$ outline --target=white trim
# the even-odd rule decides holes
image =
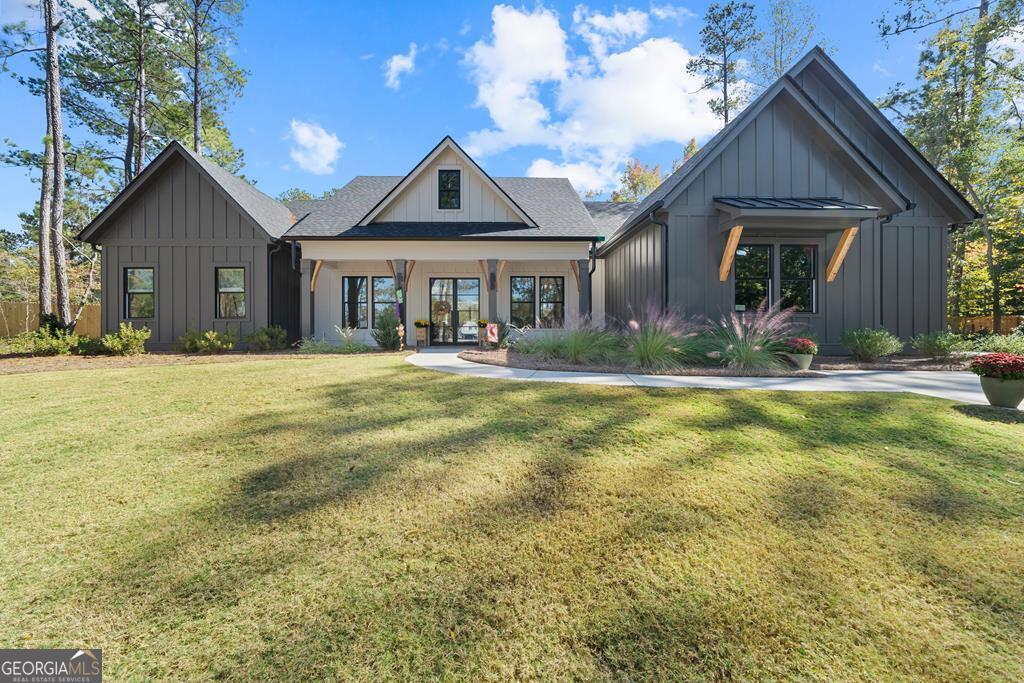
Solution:
[[[474,268],[478,270],[477,260],[483,259],[530,260],[576,260],[589,258],[590,241],[553,241],[549,242],[531,241],[475,241],[463,239],[450,241],[410,240],[395,241],[373,240],[362,241],[348,240],[331,241],[327,240],[305,241],[301,243],[303,258],[315,260],[384,260],[398,258],[411,259],[419,261],[471,261]]]

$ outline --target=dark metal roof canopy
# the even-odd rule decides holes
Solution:
[[[769,209],[828,210],[860,210],[878,212],[877,207],[846,201],[839,198],[829,197],[791,198],[757,197],[723,197],[714,197],[716,203],[741,209]]]
[[[727,225],[745,223],[752,220],[756,222],[791,222],[793,227],[834,227],[841,224],[877,218],[885,212],[881,208],[832,197],[764,197],[720,196],[714,198],[714,205],[724,217]]]

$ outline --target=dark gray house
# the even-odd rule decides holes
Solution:
[[[283,204],[173,142],[79,236],[103,248],[103,328],[114,330],[122,319],[151,326],[153,348],[168,348],[187,328],[247,331],[272,323],[291,333],[337,339],[336,326],[354,328],[367,339],[377,317],[390,309],[405,320],[411,343],[414,319],[428,320],[432,344],[458,344],[476,339],[476,320],[502,318],[543,331],[561,328],[586,315],[603,322],[627,321],[651,305],[709,317],[755,308],[764,300],[793,308],[815,332],[825,352],[840,352],[839,339],[845,329],[884,326],[903,337],[944,328],[948,232],[978,217],[976,212],[821,51],[815,48],[640,204],[582,202],[566,178],[492,178],[448,136],[404,175],[356,177],[328,199]]]

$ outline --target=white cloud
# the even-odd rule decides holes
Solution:
[[[671,20],[680,21],[684,19],[697,17],[696,13],[685,7],[668,4],[660,6],[652,3],[650,7],[650,14],[659,20]]]
[[[388,59],[385,65],[385,85],[390,89],[398,90],[400,86],[400,79],[403,74],[410,73],[414,70],[417,47],[416,43],[410,43],[408,53],[404,54],[395,54]]]
[[[641,146],[667,141],[685,145],[691,137],[705,138],[721,127],[706,104],[711,95],[700,91],[700,80],[686,73],[686,64],[693,56],[681,43],[666,37],[647,37],[651,29],[649,14],[633,9],[606,14],[594,13],[580,5],[573,15],[573,37],[563,31],[557,14],[547,9],[522,10],[499,5],[492,11],[493,37],[477,42],[465,57],[477,90],[477,105],[487,109],[493,126],[470,133],[467,146],[469,153],[483,156],[521,145],[540,145],[560,153],[561,160],[542,155],[529,168],[530,175],[563,175],[572,178],[578,189],[606,189],[614,184],[623,163]]]
[[[603,192],[616,186],[619,175],[617,163],[607,163],[603,165],[598,165],[586,162],[564,163],[557,163],[545,158],[540,158],[533,161],[526,172],[528,177],[564,177],[569,179],[575,189],[579,192],[585,192],[590,191]]]
[[[616,10],[613,14],[592,13],[585,5],[578,5],[573,12],[574,29],[588,44],[593,55],[598,59],[604,58],[609,47],[622,46],[629,38],[637,39],[647,35],[649,28],[649,18],[646,13],[631,8],[624,12]]]
[[[877,61],[872,64],[872,71],[880,75],[885,78],[892,78],[892,73],[884,65]]]
[[[334,165],[344,145],[335,134],[327,131],[317,123],[300,121],[293,118],[290,123],[290,132],[287,137],[294,142],[290,150],[290,157],[300,168],[311,173],[321,175],[334,173]]]
[[[42,26],[42,11],[38,0],[9,0],[5,2],[0,0],[0,24],[11,24],[25,21],[29,28],[34,29]],[[69,0],[72,6],[84,10],[87,17],[91,20],[99,19],[101,14],[89,0]]]
[[[464,20],[461,25],[458,33],[461,37],[466,35],[470,32],[471,28],[470,23],[466,20]]]

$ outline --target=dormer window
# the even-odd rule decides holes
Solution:
[[[461,170],[452,170],[444,169],[438,171],[439,202],[438,205],[439,210],[459,210],[461,207]]]

